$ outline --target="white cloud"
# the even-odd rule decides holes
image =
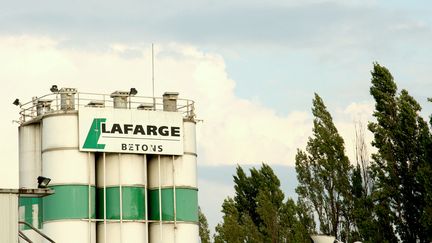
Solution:
[[[182,98],[195,99],[198,118],[204,121],[198,124],[199,163],[215,165],[239,163],[244,164],[262,163],[293,165],[296,148],[304,148],[312,127],[311,116],[307,111],[293,111],[283,117],[275,111],[257,102],[237,97],[234,92],[235,82],[226,74],[224,59],[217,54],[200,51],[191,46],[172,43],[168,45],[156,46],[156,94],[160,95],[165,91],[179,91]],[[30,101],[30,97],[45,94],[52,84],[69,87],[74,87],[83,92],[98,92],[109,93],[115,90],[127,90],[131,87],[136,87],[141,95],[151,96],[151,49],[149,45],[138,45],[113,44],[108,51],[87,52],[79,50],[60,48],[56,40],[44,37],[26,36],[22,37],[0,37],[0,64],[3,68],[0,74],[0,79],[6,92],[1,98],[3,104],[10,104],[15,97]],[[5,159],[1,162],[2,167],[16,170],[17,156],[17,125],[10,122],[18,117],[18,111],[15,107],[6,105],[5,118],[1,120],[2,134],[11,142],[1,148]],[[370,108],[361,104],[353,104],[347,108],[345,113],[366,112]],[[350,130],[351,122],[338,123],[342,131]],[[346,133],[348,137],[353,136]]]

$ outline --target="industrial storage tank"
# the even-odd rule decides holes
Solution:
[[[99,221],[97,225],[97,238],[99,243],[138,242],[147,242],[146,203],[147,167],[146,155],[136,154],[108,153],[104,153],[98,156],[97,163],[97,183],[98,211],[97,213]],[[113,100],[114,109],[128,109],[128,104],[127,99],[129,96],[128,92],[114,92],[111,96]]]
[[[79,151],[79,147],[78,112],[72,104],[76,93],[76,89],[60,89],[61,102],[59,112],[49,112],[43,115],[41,122],[42,130],[42,175],[51,179],[50,187],[55,190],[55,194],[43,199],[43,230],[45,234],[49,236],[57,242],[68,243],[74,243],[78,242],[87,243],[95,243],[96,239],[95,222],[91,222],[95,217],[95,158],[94,153]]]
[[[37,178],[42,174],[41,163],[41,137],[40,124],[36,122],[37,123],[28,123],[24,124],[19,127],[19,188],[38,188]],[[42,202],[42,198],[38,197],[21,197],[19,200],[19,220],[28,223],[37,229],[42,230],[42,217],[43,211]],[[33,242],[38,243],[42,242],[42,238],[34,231],[25,225],[20,225],[20,230],[27,236],[33,240]],[[21,242],[25,242],[22,239]]]
[[[190,238],[189,235],[198,235],[198,195],[196,169],[196,159],[195,120],[188,118],[183,118],[183,129],[184,133],[183,138],[184,151],[182,155],[161,155],[153,156],[149,163],[149,219],[153,221],[149,224],[149,237],[154,242],[186,242],[198,242],[198,238]],[[165,93],[163,98],[164,102],[164,111],[169,112],[177,112],[177,93]]]
[[[54,189],[55,194],[41,199],[20,199],[20,208],[21,218],[57,242],[114,243],[138,242],[151,243],[169,243],[198,242],[198,193],[196,171],[197,159],[195,134],[194,101],[178,99],[178,93],[165,93],[163,99],[152,97],[142,97],[136,96],[137,91],[133,88],[129,91],[116,91],[110,95],[89,93],[79,93],[76,89],[68,88],[59,89],[53,86],[51,94],[34,99],[30,102],[21,105],[20,132],[20,187],[29,188],[38,188],[36,177],[43,176],[51,179],[50,188]],[[44,242],[29,229],[22,228],[23,232],[34,242]]]

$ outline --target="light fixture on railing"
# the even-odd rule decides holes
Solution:
[[[135,88],[131,88],[129,94],[131,96],[133,96],[137,94],[138,92]]]
[[[51,179],[46,177],[40,176],[37,178],[38,182],[38,188],[47,188],[49,183],[50,183]]]
[[[131,88],[129,92],[129,109],[131,109],[131,97],[136,95],[138,92],[135,88]]]
[[[52,87],[50,89],[51,92],[55,93],[59,91],[58,88],[58,86],[56,85],[52,85]]]
[[[14,100],[13,104],[17,106],[21,105],[21,104],[18,98]]]

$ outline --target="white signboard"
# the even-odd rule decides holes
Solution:
[[[104,108],[95,108],[85,107],[79,109],[79,135],[80,151],[87,151],[109,152],[122,153],[154,154],[173,155],[179,155],[183,154],[183,122],[182,114],[177,112],[170,112],[139,110]]]

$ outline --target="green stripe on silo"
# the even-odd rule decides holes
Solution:
[[[183,221],[198,222],[198,189],[182,188],[176,188],[176,215],[177,213],[176,221]],[[162,198],[162,221],[174,221],[174,199],[173,188],[164,188],[161,190]],[[151,189],[148,194],[149,196],[149,220],[160,220],[159,211],[159,189]]]
[[[122,213],[123,219],[128,220],[145,220],[145,187],[122,186]],[[106,205],[107,203],[106,218],[109,219],[120,219],[120,187],[106,187]],[[104,219],[104,192],[103,188],[97,188],[97,215],[98,219]]]
[[[87,185],[59,185],[57,186],[51,186],[49,187],[55,190],[55,194],[48,196],[43,199],[43,218],[44,222],[53,220],[72,219],[88,219],[89,211],[89,193]],[[95,217],[95,188],[93,185],[91,188],[91,218],[94,219]]]
[[[42,198],[23,197],[19,197],[19,205],[20,211],[23,210],[25,214],[20,217],[20,221],[24,221],[30,224],[34,227],[40,229],[42,229],[43,209],[42,202]],[[21,224],[20,225],[20,230],[26,230],[31,228],[25,225]],[[37,223],[33,225],[34,221],[34,217],[33,217],[37,212]]]

